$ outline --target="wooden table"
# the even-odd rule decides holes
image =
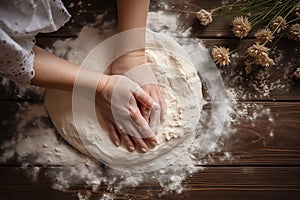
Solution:
[[[263,118],[253,127],[249,121],[245,121],[236,127],[238,130],[236,135],[228,140],[223,151],[231,152],[234,159],[207,165],[205,170],[195,174],[184,182],[186,190],[181,194],[169,193],[161,196],[161,188],[156,184],[146,183],[136,187],[128,187],[121,193],[117,195],[118,199],[225,199],[299,199],[300,193],[300,81],[292,78],[291,74],[300,64],[299,43],[283,38],[278,44],[278,49],[284,50],[284,59],[280,61],[281,67],[274,67],[269,70],[273,81],[281,79],[283,83],[288,83],[292,86],[287,92],[279,89],[272,91],[269,97],[255,97],[256,92],[249,88],[249,92],[254,95],[247,98],[239,98],[238,103],[244,103],[262,105],[266,108],[270,108],[275,122],[273,126],[273,137],[268,136],[270,132],[264,125],[269,122],[267,118]],[[189,14],[182,11],[198,11],[201,7],[208,9],[220,4],[221,0],[187,0],[183,1],[169,0],[157,0],[151,2],[151,11],[163,10],[168,13],[177,13],[183,28],[192,27],[192,37],[202,38],[204,44],[209,48],[215,45],[226,45],[232,49],[238,46],[241,42],[234,37],[230,31],[230,18],[223,18],[216,21],[206,28],[201,26],[193,14]],[[52,190],[50,180],[43,176],[34,182],[27,177],[25,172],[20,168],[21,164],[16,161],[10,161],[0,165],[0,200],[15,199],[76,199],[77,193],[90,190],[80,184],[67,191]],[[50,46],[57,39],[75,37],[77,32],[87,23],[92,21],[97,14],[106,11],[111,19],[116,18],[116,6],[114,1],[104,0],[95,2],[90,0],[84,1],[79,5],[77,0],[64,0],[66,7],[73,1],[75,6],[68,9],[73,16],[71,21],[58,31],[50,34],[40,34],[37,38],[37,43],[43,47]],[[19,88],[12,83],[8,86],[0,85],[0,142],[6,141],[13,135],[16,126],[15,115],[18,110],[18,105],[28,102],[32,104],[42,104],[43,96],[29,92],[19,95]],[[233,74],[243,67],[242,59],[238,59],[229,67],[220,68],[226,85],[231,87]],[[240,49],[240,53],[254,41],[253,35],[242,40],[244,46]],[[102,193],[110,193],[104,190],[93,193],[92,199],[99,199]],[[223,156],[222,152],[215,152],[210,155],[216,158]],[[247,89],[248,83],[240,84]],[[171,5],[166,8],[162,5]]]

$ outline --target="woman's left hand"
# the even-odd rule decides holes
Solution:
[[[131,79],[139,84],[144,91],[152,97],[154,101],[160,105],[160,110],[150,110],[144,106],[140,106],[141,113],[145,119],[149,124],[154,133],[157,133],[157,129],[159,125],[163,122],[166,114],[166,106],[165,102],[163,98],[162,92],[158,82],[152,81],[147,82],[145,79],[151,80],[155,79],[156,80],[154,75],[151,69],[145,67],[145,68],[138,69],[139,66],[142,66],[147,63],[147,59],[145,55],[145,50],[135,50],[137,51],[130,52],[120,57],[113,62],[111,69],[111,75],[123,75],[127,76]],[[147,84],[141,84],[144,80]]]

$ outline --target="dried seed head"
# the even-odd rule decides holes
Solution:
[[[272,30],[276,30],[277,34],[278,33],[282,30],[286,29],[286,25],[287,23],[285,19],[281,16],[276,17],[273,21],[272,21],[270,26]]]
[[[247,49],[247,54],[253,58],[255,64],[267,67],[274,65],[275,65],[275,62],[269,57],[268,53],[270,49],[264,46],[257,43],[255,43]]]
[[[289,28],[288,35],[289,38],[296,41],[300,41],[300,24],[295,24],[293,25]]]
[[[206,26],[212,22],[212,13],[203,9],[199,10],[197,13],[197,17],[201,24],[201,25]]]
[[[241,17],[235,17],[232,23],[233,27],[232,32],[233,30],[234,35],[240,38],[246,37],[250,31],[251,29],[251,25],[247,17],[239,16]]]
[[[299,79],[300,79],[300,67],[298,68],[297,68],[295,72],[294,71],[293,76]]]
[[[269,29],[265,28],[260,30],[255,34],[255,36],[256,38],[258,43],[260,44],[264,44],[266,42],[270,41],[274,38],[271,31]]]
[[[224,47],[214,47],[212,51],[212,55],[213,59],[216,63],[217,64],[220,66],[225,66],[229,65],[230,61],[229,54],[229,49]]]

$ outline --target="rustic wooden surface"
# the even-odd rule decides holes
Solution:
[[[280,89],[272,91],[269,97],[259,97],[251,88],[247,88],[247,83],[242,84],[253,95],[246,98],[238,97],[240,107],[246,103],[250,105],[262,105],[266,108],[270,108],[275,122],[272,126],[274,136],[270,136],[268,126],[269,122],[268,118],[262,118],[253,127],[250,121],[244,120],[237,127],[237,133],[232,138],[221,138],[224,144],[224,152],[231,152],[234,159],[221,161],[217,161],[204,166],[205,170],[195,174],[184,182],[186,190],[181,194],[169,193],[163,194],[159,185],[151,183],[145,183],[137,187],[128,187],[121,193],[117,195],[117,199],[210,199],[299,199],[300,194],[300,81],[291,77],[293,70],[300,66],[299,43],[294,42],[283,38],[278,44],[278,48],[284,51],[284,59],[280,62],[281,66],[270,69],[270,73],[275,80],[285,77],[281,82],[290,84],[290,89],[286,91]],[[206,28],[200,26],[194,15],[186,12],[189,11],[194,12],[202,8],[210,9],[220,4],[221,0],[186,0],[182,1],[172,0],[153,0],[151,4],[151,11],[162,10],[166,12],[177,14],[184,28],[192,27],[192,36],[200,38],[207,47],[211,48],[215,45],[225,45],[231,48],[237,47],[241,42],[232,36],[229,24],[231,17],[219,19]],[[15,160],[11,160],[0,166],[0,200],[31,199],[77,199],[77,192],[86,193],[91,192],[91,188],[88,188],[84,185],[76,185],[66,191],[59,191],[51,188],[51,181],[41,174],[34,183],[20,167],[21,163]],[[37,39],[39,46],[48,47],[57,39],[75,37],[82,26],[93,21],[95,16],[100,13],[107,12],[108,19],[116,19],[116,1],[105,0],[99,1],[82,1],[83,5],[78,5],[79,0],[65,0],[65,5],[72,15],[72,19],[65,26],[55,33],[45,34],[40,34]],[[0,144],[10,138],[16,132],[16,124],[15,115],[20,107],[25,103],[42,105],[43,95],[43,90],[30,89],[25,91],[12,83],[0,85]],[[221,69],[226,84],[230,85],[230,76],[232,69],[237,70],[241,67],[242,62],[240,58],[230,67]],[[98,191],[92,193],[92,199],[99,199],[103,193],[109,193],[104,186]],[[249,46],[253,40],[253,34],[243,40],[241,51]],[[223,152],[215,152],[210,155],[216,159],[225,156]],[[69,6],[74,1],[74,7]],[[49,126],[51,126],[50,120],[48,120]]]

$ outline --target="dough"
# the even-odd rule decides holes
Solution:
[[[163,93],[167,106],[167,113],[166,120],[158,133],[159,145],[153,149],[149,149],[147,153],[129,152],[123,146],[117,147],[110,141],[107,130],[100,113],[100,107],[96,108],[99,122],[102,128],[99,131],[93,123],[88,123],[84,128],[86,135],[86,141],[84,146],[77,132],[74,123],[72,113],[72,94],[68,92],[56,90],[47,90],[45,97],[45,104],[53,123],[62,137],[75,148],[88,156],[92,156],[111,167],[120,170],[133,170],[136,172],[141,172],[157,170],[175,161],[189,146],[194,138],[194,132],[199,120],[202,107],[202,88],[201,83],[193,64],[189,61],[187,56],[181,46],[170,37],[160,33],[156,33],[149,31],[147,33],[147,48],[146,52],[148,61],[154,64],[154,71],[157,79],[163,86]],[[94,31],[89,31],[85,34],[90,34],[85,38],[98,37],[92,35]],[[72,56],[68,58],[72,62]],[[81,46],[77,46],[77,51]]]

